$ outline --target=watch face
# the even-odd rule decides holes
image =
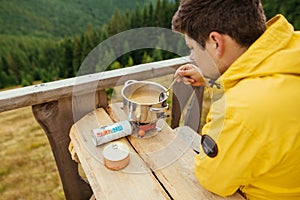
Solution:
[[[207,135],[203,135],[201,139],[201,143],[204,153],[208,156],[212,158],[216,156],[217,156],[218,152],[218,148],[216,143],[211,137]]]

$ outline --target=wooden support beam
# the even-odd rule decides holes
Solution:
[[[72,160],[68,147],[70,142],[69,132],[71,127],[74,123],[72,108],[72,98],[59,99],[59,100],[36,105],[32,105],[32,110],[35,118],[45,132],[47,136],[54,156],[62,183],[66,199],[89,199],[92,194],[92,191],[89,185],[79,176],[78,171],[78,164]]]
[[[200,128],[201,122],[202,106],[203,102],[204,86],[200,86],[202,87],[194,87],[194,93],[192,97],[191,101],[187,110],[187,113],[185,118],[184,119],[184,125],[188,126],[198,133],[200,133],[201,126]]]
[[[194,87],[181,83],[177,83],[173,86],[172,103],[172,109],[171,128],[175,129],[177,127],[180,125],[180,121],[182,117],[183,110],[184,110],[186,105],[189,103],[188,109],[184,119],[184,125],[191,127],[193,130],[199,133],[200,129],[201,116],[202,112],[202,106],[204,87]]]
[[[186,85],[182,83],[175,83],[173,87],[172,98],[172,103],[171,122],[171,128],[174,129],[179,126],[180,122],[181,116],[185,107],[189,100],[193,92],[193,88],[190,86]]]
[[[97,107],[100,108],[100,107],[105,108],[107,108],[108,104],[108,102],[105,90],[99,90],[101,91],[97,91],[96,96],[96,100],[98,103]]]

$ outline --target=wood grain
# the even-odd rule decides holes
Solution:
[[[133,147],[134,147],[146,164],[153,172],[173,199],[206,199],[219,200],[223,199],[238,200],[243,198],[237,193],[230,197],[224,198],[214,194],[204,189],[197,180],[194,174],[194,157],[197,155],[193,149],[194,145],[193,144],[194,140],[199,143],[199,135],[190,128],[187,127],[178,129],[173,131],[168,125],[165,125],[161,131],[152,137],[138,138],[139,137],[129,136],[128,138]],[[127,118],[126,114],[122,111],[122,104],[111,104],[111,109],[112,115],[115,120],[123,120]],[[188,141],[185,136],[189,136],[193,140]],[[175,136],[174,132],[178,132]]]
[[[151,171],[145,169],[143,173],[134,173],[133,171],[129,172],[131,167],[146,167],[141,159],[131,146],[130,152],[130,162],[128,166],[122,170],[118,171],[113,171],[106,168],[101,160],[102,149],[106,146],[102,145],[92,150],[92,146],[87,146],[89,140],[87,136],[84,142],[78,135],[79,131],[87,132],[91,131],[91,127],[107,125],[113,123],[113,122],[105,111],[102,108],[84,117],[73,126],[70,133],[70,136],[78,156],[82,164],[84,170],[92,187],[96,199],[106,199],[110,200],[117,199],[146,199],[150,200],[157,199],[169,199],[168,195],[164,191],[160,184],[156,180]],[[123,138],[119,140],[129,145],[127,139]]]

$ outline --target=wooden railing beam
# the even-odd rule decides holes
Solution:
[[[179,58],[133,66],[128,68],[124,68],[110,71],[86,75],[76,77],[52,82],[46,83],[0,92],[0,112],[11,110],[23,107],[35,105],[53,101],[76,95],[81,95],[124,84],[125,81],[130,79],[143,80],[163,76],[174,73],[177,68],[181,65],[189,62],[188,58],[185,57]]]

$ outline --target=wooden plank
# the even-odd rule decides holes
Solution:
[[[149,136],[145,136],[144,138],[140,138],[132,136],[128,137],[133,146],[147,164],[154,172],[169,193],[173,199],[204,199],[219,200],[223,199],[234,200],[244,199],[238,194],[225,198],[216,195],[204,189],[197,180],[194,174],[194,158],[196,154],[191,147],[194,139],[196,140],[195,132],[190,129],[190,133],[186,131],[189,129],[181,129],[185,131],[177,131],[177,136],[169,126],[165,125],[162,131],[155,133],[155,137]],[[124,120],[127,116],[123,112],[121,104],[113,104],[111,106],[111,110],[115,119]],[[186,139],[186,135],[191,138],[190,142]]]
[[[95,92],[99,90],[124,84],[124,82],[130,79],[141,80],[163,76],[169,74],[174,73],[176,68],[190,61],[187,57],[173,59],[156,62],[133,66],[128,68],[124,68],[111,71],[103,72],[92,74],[46,83],[26,87],[0,92],[0,112],[48,102],[54,101],[63,98],[69,97],[73,95],[77,96],[78,95]]]
[[[152,173],[148,170],[141,159],[131,147],[130,159],[131,159],[130,163],[127,167],[120,171],[111,171],[104,166],[101,156],[102,156],[102,151],[105,145],[103,145],[96,147],[91,143],[91,139],[89,136],[91,129],[99,127],[113,123],[113,122],[108,115],[103,109],[97,109],[97,110],[87,115],[73,125],[70,134],[71,139],[80,161],[91,185],[96,199],[106,199],[110,200],[127,199],[146,199],[150,200],[155,199],[170,199],[164,191],[160,184],[156,180]],[[133,173],[136,168],[142,169],[143,173]],[[119,140],[130,145],[126,139],[123,138]],[[81,138],[81,134],[85,134],[83,139]]]

